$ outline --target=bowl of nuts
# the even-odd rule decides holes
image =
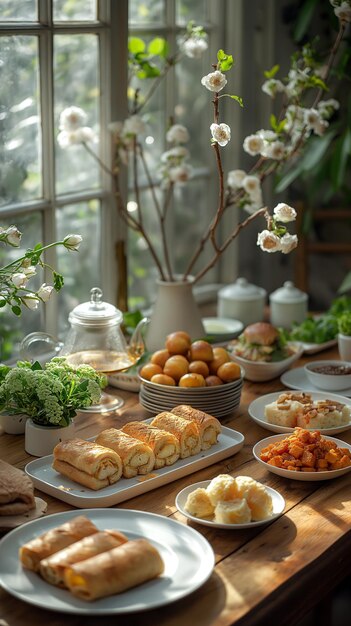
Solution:
[[[232,361],[229,354],[225,348],[213,346],[208,342],[204,340],[191,341],[190,337],[186,332],[176,331],[167,336],[164,348],[152,353],[148,362],[143,365],[138,372],[141,384],[139,397],[141,405],[152,413],[171,409],[180,404],[189,404],[196,408],[210,412],[217,417],[223,417],[239,406],[244,374],[243,369],[236,363]]]
[[[334,360],[322,360],[311,362],[305,365],[304,368],[306,375],[311,383],[318,388],[327,391],[340,391],[351,387],[351,363],[346,361]]]

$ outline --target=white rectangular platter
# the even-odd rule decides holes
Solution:
[[[129,479],[122,478],[116,483],[97,491],[92,490],[72,481],[52,469],[53,455],[49,455],[30,462],[25,466],[25,471],[32,480],[36,488],[78,508],[99,507],[106,507],[114,505],[154,489],[218,462],[235,454],[243,447],[244,437],[241,433],[223,426],[217,443],[207,450],[185,459],[179,459],[174,465],[155,470],[147,476],[139,476]]]

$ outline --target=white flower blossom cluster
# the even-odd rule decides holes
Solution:
[[[244,170],[239,169],[228,172],[227,185],[231,193],[235,193],[241,190],[242,192],[242,196],[240,202],[240,206],[248,213],[252,214],[263,206],[261,183],[259,177],[247,174]]]
[[[160,185],[162,189],[167,189],[170,184],[183,184],[189,180],[193,172],[191,165],[187,161],[190,155],[189,151],[183,144],[189,142],[189,134],[187,128],[180,124],[173,124],[166,133],[166,138],[169,143],[174,144],[173,147],[166,151],[161,156],[161,165],[159,169],[159,174],[161,178],[161,183]]]
[[[207,50],[208,46],[208,38],[207,34],[202,27],[198,27],[194,29],[192,27],[190,35],[189,33],[185,35],[178,38],[178,44],[179,48],[187,57],[192,58],[198,59],[202,57],[203,53]]]
[[[96,141],[96,136],[94,132],[91,128],[84,125],[87,118],[86,114],[80,107],[72,106],[63,110],[60,116],[60,121],[59,126],[60,132],[57,138],[59,144],[62,148],[66,148],[72,145]]]
[[[330,4],[333,6],[335,15],[337,16],[340,21],[351,22],[351,0],[330,0]]]
[[[298,242],[297,235],[289,233],[285,227],[276,223],[279,222],[283,224],[291,222],[296,219],[296,210],[284,203],[280,203],[273,209],[272,229],[270,230],[266,229],[258,234],[257,245],[260,246],[261,250],[269,253],[276,252],[287,254],[297,247]]]

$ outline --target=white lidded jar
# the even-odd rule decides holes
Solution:
[[[285,328],[291,328],[293,323],[301,323],[306,319],[308,311],[308,295],[304,292],[295,287],[292,281],[285,281],[282,287],[271,293],[269,298],[270,304],[270,317],[271,323],[275,326],[279,326]]]
[[[221,288],[218,293],[218,309],[217,311],[218,317],[233,318],[241,321],[245,326],[263,320],[264,316],[264,309],[267,292],[262,288],[250,283],[245,278],[239,277],[235,283]]]

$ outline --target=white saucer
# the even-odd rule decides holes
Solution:
[[[203,318],[202,320],[205,330],[207,336],[214,339],[216,341],[228,341],[238,336],[244,327],[243,323],[241,321],[229,318],[210,317],[208,318]]]
[[[313,391],[320,392],[321,390],[316,387],[317,386],[312,385],[307,376],[303,367],[287,370],[280,378],[281,382],[286,386],[292,389],[296,389],[306,391]],[[351,386],[350,388],[344,389],[338,395],[346,396],[347,397],[351,397]]]

